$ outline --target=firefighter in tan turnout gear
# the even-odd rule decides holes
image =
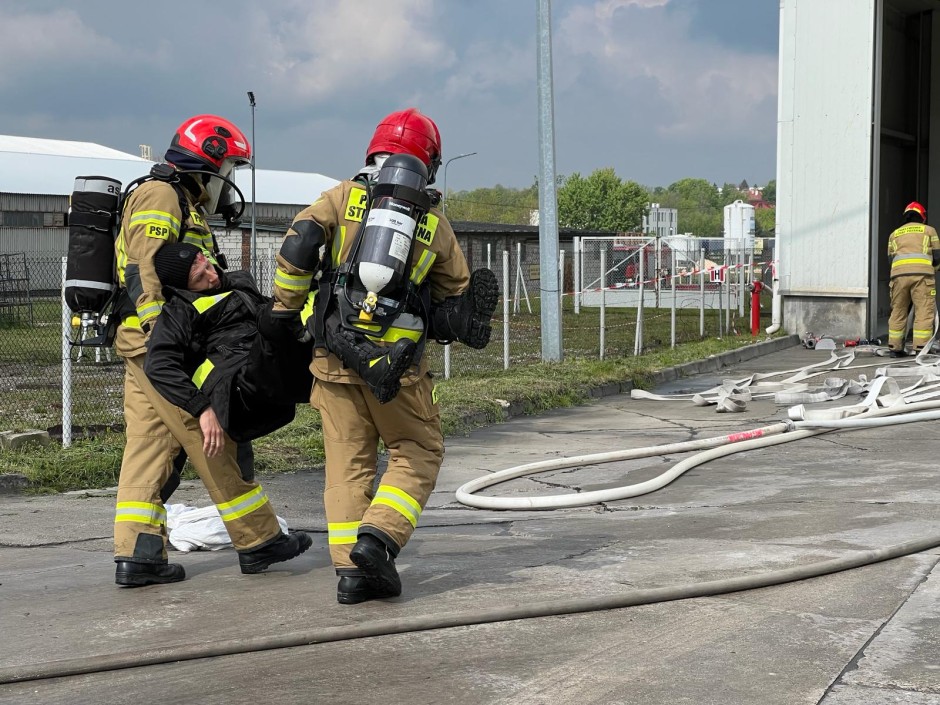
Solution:
[[[315,294],[314,341],[312,405],[321,412],[326,460],[325,506],[330,554],[339,579],[336,599],[344,605],[400,595],[401,583],[394,560],[412,535],[437,479],[444,451],[436,389],[423,351],[427,340],[459,341],[477,349],[487,345],[490,335],[490,319],[498,298],[497,281],[488,269],[471,273],[449,222],[435,206],[441,194],[428,189],[441,162],[440,136],[435,123],[412,107],[386,116],[379,124],[366,152],[366,165],[355,178],[341,182],[296,216],[277,256],[274,316],[299,311]],[[389,452],[388,466],[376,489],[377,445],[381,438]]]
[[[272,563],[292,558],[308,548],[312,540],[305,534],[283,535],[264,490],[256,483],[244,480],[237,464],[235,443],[227,443],[220,449],[213,410],[207,401],[183,410],[164,399],[154,388],[144,372],[147,341],[165,302],[154,260],[163,245],[180,242],[198,246],[207,258],[207,267],[216,265],[218,252],[205,219],[219,210],[233,184],[227,179],[235,166],[250,162],[250,147],[243,133],[229,121],[213,115],[198,115],[180,125],[165,156],[168,165],[157,165],[148,179],[131,191],[123,206],[121,230],[115,244],[118,279],[127,296],[117,309],[121,319],[116,338],[116,350],[125,362],[124,409],[127,436],[119,480],[114,529],[115,543],[116,583],[129,587],[184,580],[183,566],[168,563],[166,548],[166,513],[160,493],[173,471],[173,461],[183,447],[207,488],[238,551],[242,573],[261,572]]]
[[[902,357],[906,355],[904,347],[904,334],[910,310],[913,306],[913,321],[912,330],[914,355],[919,353],[932,337],[936,310],[935,268],[940,264],[940,241],[934,228],[926,224],[926,211],[920,203],[912,202],[905,207],[902,225],[892,232],[888,239],[888,254],[891,259],[890,284],[890,296],[891,308],[888,344],[890,357]]]

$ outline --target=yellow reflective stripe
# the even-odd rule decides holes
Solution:
[[[928,329],[924,330],[913,329],[912,333],[914,337],[922,337],[929,336],[933,333],[932,329]]]
[[[380,485],[376,494],[372,502],[373,505],[378,504],[388,506],[394,509],[404,516],[411,523],[413,527],[417,526],[418,519],[421,513],[421,507],[419,503],[406,493],[398,488],[388,485]]]
[[[275,271],[274,281],[275,285],[287,290],[298,291],[306,291],[310,289],[313,278],[313,274],[292,275],[278,268]]]
[[[439,385],[435,384],[432,389],[432,403],[434,404],[438,404],[439,400],[438,390],[438,386]]]
[[[150,223],[158,223],[174,228],[178,232],[181,222],[179,219],[172,214],[164,211],[152,210],[147,211],[136,211],[128,221],[128,225],[132,226]]]
[[[261,485],[244,494],[228,502],[216,505],[217,508],[223,521],[232,521],[253,512],[268,502],[268,498]]]
[[[426,250],[421,256],[417,264],[413,267],[410,279],[416,285],[420,285],[426,277],[432,264],[435,260],[437,255],[430,250]]]
[[[131,501],[129,502],[118,502],[116,506],[115,522],[133,522],[146,524],[151,526],[160,527],[166,525],[166,511],[163,506],[146,502]]]
[[[366,335],[368,338],[374,341],[379,341],[387,343],[394,343],[401,339],[406,338],[412,340],[417,343],[422,339],[423,331],[414,330],[396,327],[390,327],[386,333],[380,337]]]
[[[215,366],[211,360],[207,358],[196,370],[192,377],[192,380],[197,388],[201,389],[210,373],[211,373]]]
[[[204,233],[196,231],[186,231],[180,240],[183,243],[193,244],[206,251],[211,250],[212,238],[211,233]]]
[[[125,327],[140,329],[141,327],[140,323],[140,319],[136,316],[129,316],[123,320],[122,323]]]
[[[346,235],[346,226],[340,226],[339,232],[334,234],[331,252],[332,263],[334,267],[338,267],[340,263],[340,259]]]
[[[160,300],[154,301],[137,308],[137,311],[140,322],[143,323],[157,316],[161,313],[164,302],[165,301]]]
[[[368,364],[370,368],[377,364],[386,359],[391,363],[390,357],[386,355],[387,356],[382,356],[371,360]]]
[[[932,264],[932,258],[923,256],[924,255],[910,254],[905,255],[896,255],[892,264],[892,268],[896,266],[902,266],[910,264]]]
[[[328,523],[328,543],[331,545],[352,544],[356,543],[358,531],[361,521],[353,521],[351,522],[338,522]]]
[[[231,291],[230,291],[211,296],[200,297],[193,301],[193,305],[199,313],[203,313],[232,293]]]
[[[125,247],[124,232],[123,227],[115,243],[116,255],[116,263],[120,285],[125,286],[125,277],[124,275],[128,259]]]
[[[158,239],[167,240],[172,236],[175,240],[179,235],[180,221],[169,213],[158,211],[140,211],[133,214],[128,223],[130,227],[143,227],[145,236]]]
[[[315,301],[317,293],[317,290],[311,290],[308,294],[304,307],[302,308],[300,316],[302,324],[306,325],[307,321],[315,312]]]

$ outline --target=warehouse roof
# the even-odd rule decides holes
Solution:
[[[0,135],[0,193],[50,195],[68,195],[72,193],[75,176],[110,176],[125,184],[147,173],[154,162],[94,143]],[[336,184],[337,180],[320,174],[258,169],[255,175],[258,203],[304,205],[314,202],[321,192]],[[252,201],[250,168],[236,170],[234,180],[248,201]]]

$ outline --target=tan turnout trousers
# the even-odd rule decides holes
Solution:
[[[171,475],[173,460],[183,446],[218,509],[236,549],[245,550],[259,548],[277,539],[281,532],[275,513],[259,483],[243,481],[236,459],[236,444],[226,435],[224,454],[208,459],[202,449],[203,438],[198,420],[162,397],[151,384],[143,370],[144,354],[125,359],[124,407],[127,439],[120,473],[114,529],[115,559],[146,563],[167,563],[166,542],[166,511],[160,498],[160,490]]]
[[[932,336],[936,309],[936,299],[935,276],[931,274],[913,274],[900,276],[891,279],[889,284],[890,292],[891,312],[888,325],[889,333],[888,345],[891,350],[902,350],[904,346],[903,338],[911,306],[914,310],[912,329],[914,353],[918,352],[925,346]]]
[[[361,525],[376,528],[401,548],[407,543],[416,528],[420,515],[435,485],[444,454],[439,412],[431,376],[426,375],[413,385],[404,386],[392,402],[380,404],[365,386],[316,380],[310,402],[321,412],[326,465],[324,501],[328,528],[331,559],[336,568],[356,568],[349,556]],[[388,466],[375,493],[373,487],[377,469],[377,445],[381,436],[389,452]]]

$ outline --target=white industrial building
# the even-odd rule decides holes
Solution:
[[[76,176],[107,176],[119,180],[125,186],[135,179],[147,175],[155,162],[93,143],[0,135],[0,259],[11,253],[24,253],[29,259],[64,256],[67,252],[68,232],[66,216]],[[293,217],[338,180],[318,174],[257,169],[255,176],[256,191],[255,245],[259,260],[267,258],[270,251],[277,249]],[[250,267],[252,188],[250,168],[235,170],[234,181],[244,195],[247,205],[239,227],[227,231],[220,223],[212,226],[219,240],[220,248],[231,261],[245,267]],[[34,272],[31,288],[42,290],[58,288],[58,281],[41,281]],[[48,269],[45,278],[49,278],[54,270]]]
[[[871,337],[886,335],[889,312],[887,236],[899,224],[904,206],[914,199],[924,204],[935,227],[940,223],[940,0],[780,0],[780,41],[776,225],[783,328],[789,332]]]

